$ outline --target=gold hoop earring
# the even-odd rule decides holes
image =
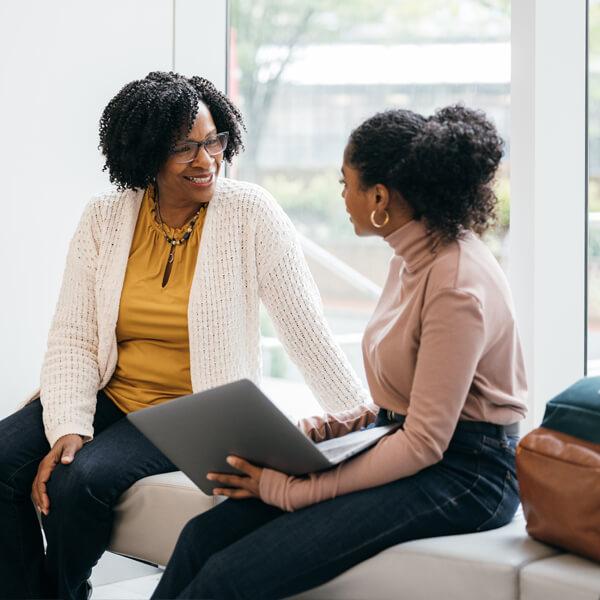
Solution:
[[[384,208],[384,213],[385,215],[383,223],[379,224],[375,221],[376,210],[373,210],[370,216],[370,220],[373,226],[378,229],[382,228],[389,223],[389,215],[385,209]]]

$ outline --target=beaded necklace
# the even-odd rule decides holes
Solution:
[[[185,231],[181,238],[178,239],[174,237],[169,236],[164,226],[160,210],[158,187],[156,188],[154,201],[159,225],[165,239],[170,247],[170,251],[168,259],[169,264],[173,262],[174,258],[174,253],[177,246],[185,244],[192,234],[195,224],[199,217],[202,211],[206,210],[206,204],[201,205],[198,210],[189,222]]]

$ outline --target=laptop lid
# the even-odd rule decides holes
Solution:
[[[329,458],[318,448],[322,446],[325,451],[329,442],[315,444],[300,431],[265,395],[253,382],[244,379],[128,414],[127,418],[160,450],[204,492],[210,495],[213,489],[223,485],[206,479],[207,472],[238,473],[225,461],[228,455],[237,455],[259,466],[266,466],[293,475],[300,475],[329,468],[372,445],[394,427],[383,427],[357,438],[353,449],[346,445],[343,453],[337,453]]]

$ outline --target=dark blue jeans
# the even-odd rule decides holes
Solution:
[[[99,391],[94,424],[95,438],[78,452],[71,465],[57,465],[48,484],[50,514],[42,519],[47,546],[45,554],[38,519],[30,498],[32,484],[40,461],[50,450],[44,433],[40,400],[36,400],[0,422],[0,598],[60,598],[66,600],[86,598],[86,579],[109,543],[113,520],[112,509],[123,492],[139,479],[146,476],[176,470],[170,461],[136,429],[129,422],[109,398]]]
[[[190,521],[181,533],[172,557],[152,598],[159,599],[267,599],[284,598],[323,584],[350,568],[391,546],[405,541],[437,536],[461,534],[498,528],[511,520],[520,502],[514,462],[516,436],[507,437],[499,427],[484,423],[460,423],[441,462],[412,476],[381,486],[345,495],[289,514],[255,499],[238,501],[230,499]],[[381,411],[377,425],[390,423]]]

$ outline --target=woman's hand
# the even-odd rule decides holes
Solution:
[[[227,488],[216,488],[212,491],[214,495],[221,495],[236,499],[256,498],[260,498],[259,486],[263,468],[254,465],[241,458],[230,455],[227,459],[228,464],[245,474],[243,476],[219,473],[208,473],[207,479],[231,486]]]
[[[49,513],[50,503],[46,488],[46,484],[49,479],[54,469],[59,462],[63,464],[69,464],[74,460],[75,454],[83,447],[83,440],[81,436],[77,434],[68,434],[58,439],[50,451],[39,464],[37,474],[32,485],[32,498],[35,505],[41,513],[47,516]]]

